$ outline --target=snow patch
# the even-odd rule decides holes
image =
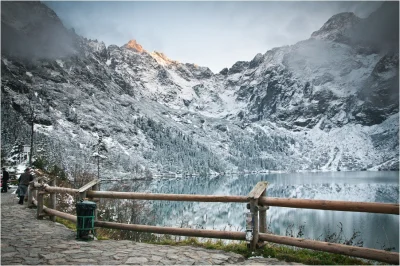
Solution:
[[[64,66],[64,62],[63,61],[58,59],[57,61],[56,59],[56,62],[59,66],[63,68]]]

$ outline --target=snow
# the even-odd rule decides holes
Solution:
[[[326,165],[321,168],[321,170],[336,170],[340,160],[343,160],[343,154],[345,153],[350,154],[353,158],[357,158],[364,163],[373,165],[375,161],[381,161],[381,157],[374,147],[374,145],[369,137],[374,129],[381,127],[374,126],[370,127],[357,124],[349,124],[339,128],[334,128],[328,132],[320,129],[318,123],[312,130],[308,131],[308,137],[312,142],[320,144],[317,152],[321,152],[325,150],[329,151],[329,157],[330,159]],[[394,121],[394,126],[397,124],[396,119],[399,115],[395,115],[388,120]],[[339,117],[344,114],[339,112]],[[321,119],[320,123],[322,123],[324,119]]]
[[[61,67],[64,68],[64,62],[62,60],[58,59],[57,61],[56,59],[56,63]]]
[[[46,135],[50,135],[54,130],[54,126],[51,125],[49,126],[37,124],[34,124],[34,130],[35,132],[39,132]]]
[[[220,74],[214,75],[204,67],[179,63],[160,53],[138,53],[123,47],[106,49],[102,42],[82,40],[82,48],[90,60],[64,58],[55,60],[59,67],[49,67],[47,61],[33,66],[44,71],[43,75],[37,78],[28,86],[36,95],[38,105],[50,126],[35,124],[35,131],[42,137],[60,146],[54,156],[68,168],[68,155],[78,160],[89,157],[92,152],[88,147],[102,133],[110,150],[108,157],[110,169],[104,169],[106,176],[115,172],[124,175],[136,169],[146,168],[170,171],[200,169],[200,165],[215,164],[210,171],[216,172],[230,170],[267,171],[309,170],[328,171],[359,169],[373,169],[398,157],[398,143],[395,130],[399,121],[390,117],[380,125],[362,126],[360,121],[354,121],[355,109],[347,102],[356,97],[383,54],[360,54],[350,46],[326,40],[309,40],[267,51],[263,56],[257,55],[261,65],[254,68],[246,68],[246,62],[240,72],[226,76]],[[4,91],[9,103],[24,104],[27,97],[6,85]],[[26,84],[29,72],[3,57],[2,62],[9,68],[21,69],[15,79]],[[384,83],[394,75],[397,68],[393,67],[382,74],[378,82]],[[85,68],[98,78],[99,82],[78,73]],[[66,83],[56,83],[50,78],[57,76],[65,78]],[[186,142],[177,151],[173,141],[180,143],[184,137]],[[326,99],[325,110],[318,111],[319,103]],[[278,95],[268,98],[270,91],[280,90]],[[178,154],[184,158],[172,158]],[[241,112],[243,119],[237,116]]]
[[[289,69],[293,70],[295,77],[301,78],[306,76],[310,80],[322,80],[321,88],[326,88],[330,90],[340,97],[344,97],[354,93],[362,87],[362,83],[370,74],[381,56],[377,54],[373,54],[362,57],[356,57],[352,47],[330,41],[320,40],[314,40],[310,39],[296,44],[286,58]],[[330,77],[328,82],[324,81],[324,77]]]

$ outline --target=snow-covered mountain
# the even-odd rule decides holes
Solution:
[[[315,170],[398,169],[399,165],[399,103],[398,2],[386,2],[366,19],[361,19],[350,13],[336,14],[308,39],[290,46],[275,48],[263,54],[258,54],[249,62],[240,61],[216,74],[208,68],[172,60],[161,52],[149,52],[136,41],[131,40],[121,47],[115,45],[105,46],[103,42],[84,38],[65,28],[54,12],[40,2],[2,2],[2,107],[2,156],[6,156],[17,141],[30,142],[29,116],[35,114],[35,143],[44,151],[42,156],[72,173],[77,168],[95,172],[95,161],[91,156],[98,136],[102,135],[108,149],[101,171],[104,178],[130,176],[134,173],[175,171],[205,173],[233,170]]]

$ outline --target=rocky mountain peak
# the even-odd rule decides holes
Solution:
[[[366,19],[359,19],[352,12],[335,15],[309,39],[291,46],[279,47],[255,56],[250,62],[241,61],[215,75],[209,68],[187,63],[178,63],[160,52],[147,52],[135,39],[120,47],[111,44],[106,50],[104,43],[84,38],[64,28],[61,23],[54,23],[54,13],[39,5],[45,12],[31,13],[32,6],[23,2],[2,3],[1,113],[2,152],[9,153],[19,139],[28,141],[31,130],[29,119],[30,105],[35,107],[35,139],[46,151],[46,160],[61,167],[71,174],[79,164],[97,174],[91,153],[93,145],[101,134],[108,145],[108,154],[101,171],[101,177],[130,177],[153,172],[176,171],[207,174],[231,170],[238,172],[247,169],[264,170],[333,170],[398,169],[399,161],[398,68],[398,48],[389,53],[378,53],[383,46],[398,47],[398,3],[389,3]],[[35,57],[42,59],[29,61],[24,59]],[[31,25],[28,32],[22,25]],[[21,61],[16,55],[24,55]]]
[[[180,61],[172,60],[165,55],[164,53],[156,51],[153,51],[153,52],[149,54],[161,65],[163,65],[178,64],[179,62]]]
[[[127,48],[132,49],[140,53],[144,52],[145,51],[142,46],[138,43],[137,42],[137,41],[133,39],[129,41],[125,46]]]
[[[357,17],[353,12],[345,12],[334,15],[330,18],[319,30],[312,33],[311,38],[330,40],[336,40],[344,34],[347,30],[352,28],[360,22],[361,18]]]

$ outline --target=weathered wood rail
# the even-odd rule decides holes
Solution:
[[[152,200],[183,201],[210,202],[230,202],[247,203],[251,213],[252,223],[251,240],[247,237],[246,232],[226,231],[180,228],[154,226],[134,224],[123,224],[96,220],[94,224],[98,227],[162,234],[237,240],[247,240],[252,249],[262,246],[265,241],[281,244],[345,255],[380,261],[393,264],[399,264],[399,253],[375,249],[345,245],[305,239],[274,235],[267,233],[266,224],[266,212],[270,206],[341,211],[379,213],[399,215],[399,204],[336,201],[301,199],[276,198],[266,197],[267,182],[259,182],[247,196],[229,196],[207,195],[142,193],[130,192],[98,191],[98,180],[93,180],[80,189],[76,189],[56,187],[54,180],[52,186],[31,181],[28,194],[28,206],[37,205],[37,218],[41,219],[45,216],[49,216],[54,221],[55,216],[75,222],[77,221],[77,216],[57,211],[55,201],[55,193],[68,193],[78,195],[82,199],[86,197],[91,199],[98,198]],[[49,192],[51,196],[50,207],[43,206],[43,196]]]

